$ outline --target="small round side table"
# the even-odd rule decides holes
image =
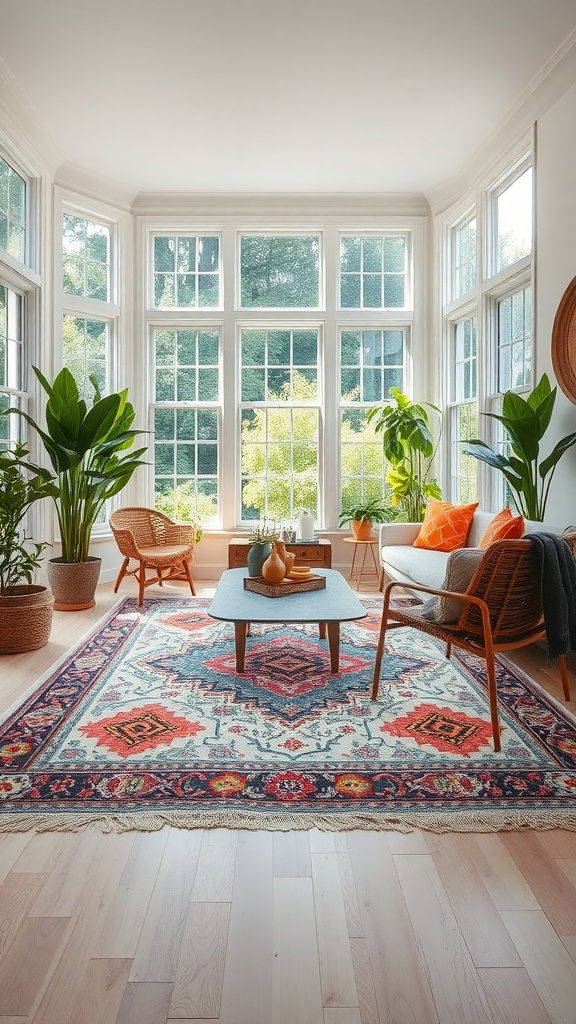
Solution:
[[[343,538],[346,543],[354,544],[351,567],[348,577],[349,582],[355,583],[358,591],[363,583],[374,582],[379,586],[380,580],[380,569],[376,558],[375,547],[378,539],[374,536],[367,540],[358,540],[353,536]]]

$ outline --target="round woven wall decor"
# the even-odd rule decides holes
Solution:
[[[551,352],[554,371],[559,384],[562,390],[571,401],[576,404],[576,276],[568,286],[559,304],[555,317],[552,332]]]

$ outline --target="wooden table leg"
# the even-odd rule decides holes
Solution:
[[[340,622],[327,622],[328,637],[330,660],[330,669],[332,673],[338,673],[339,669],[339,654]]]
[[[324,622],[319,622],[318,626],[319,628],[319,636],[322,640],[326,638],[326,623]]]
[[[246,637],[249,627],[249,623],[240,621],[234,623],[235,637],[236,670],[239,674],[244,672],[245,664]]]

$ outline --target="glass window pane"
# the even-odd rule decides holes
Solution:
[[[341,331],[341,364],[354,366],[359,365],[360,359],[361,335],[361,331]]]
[[[385,308],[403,308],[405,305],[405,278],[400,275],[384,274],[384,302],[383,304]]]
[[[361,239],[358,237],[342,237],[340,244],[340,266],[341,272],[349,272],[354,271],[359,272],[361,269]]]
[[[267,331],[268,347],[268,360],[269,364],[280,365],[286,366],[290,364],[290,331]]]
[[[365,274],[363,280],[364,289],[363,296],[363,308],[380,308],[382,305],[382,279],[380,275],[372,274]]]
[[[293,331],[293,361],[295,365],[304,366],[316,365],[317,359],[317,331]]]
[[[154,255],[154,270],[157,272],[174,272],[176,268],[175,255],[175,239],[170,237],[156,236],[153,243]]]
[[[243,308],[290,307],[315,308],[319,306],[319,236],[243,236],[241,240],[240,263],[241,287],[241,304]]]
[[[27,188],[26,181],[0,156],[0,246],[21,262],[25,262],[26,252],[26,210]]]
[[[340,304],[342,308],[360,308],[361,302],[361,276],[358,274],[343,274],[341,277],[341,293]]]
[[[196,237],[178,237],[177,261],[176,268],[179,273],[194,273],[196,269]]]
[[[62,345],[63,365],[68,367],[75,378],[80,393],[90,406],[94,396],[94,388],[89,377],[94,376],[102,393],[108,390],[107,370],[109,355],[109,326],[108,322],[64,315],[62,323]]]
[[[384,265],[384,270],[387,272],[404,273],[406,268],[406,238],[402,237],[387,237],[383,239]]]
[[[497,271],[504,269],[531,253],[532,247],[532,168],[529,168],[506,189],[498,195],[496,207],[497,223]]]
[[[382,238],[363,238],[362,255],[362,270],[365,272],[375,272],[380,274],[382,270]]]
[[[66,293],[110,301],[110,231],[107,226],[64,212],[62,222],[63,276],[62,285],[63,289]]]
[[[347,401],[360,401],[360,370],[348,369],[342,369],[341,374],[341,397]]]

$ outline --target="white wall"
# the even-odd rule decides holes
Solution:
[[[566,288],[576,274],[576,83],[538,119],[536,155],[536,226],[537,248],[536,283],[536,378],[545,371],[554,382],[551,357],[551,333],[556,310]],[[564,455],[559,465],[551,488],[546,518],[549,523],[564,526],[576,524],[576,447]],[[546,454],[561,437],[576,430],[576,406],[558,389],[554,418],[546,438]]]

